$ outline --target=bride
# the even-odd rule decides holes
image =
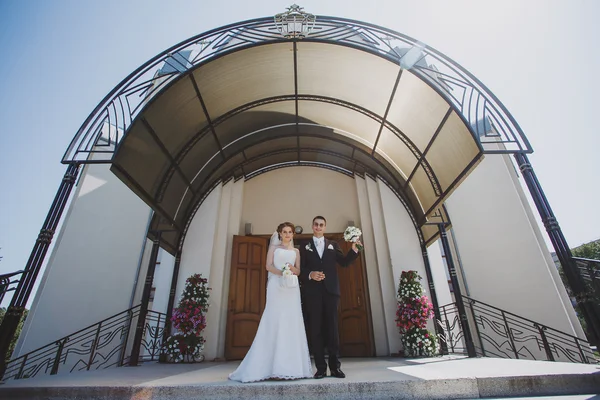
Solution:
[[[278,225],[277,231],[272,236],[267,256],[266,268],[268,273],[266,304],[256,335],[249,351],[237,369],[229,375],[229,379],[242,382],[254,382],[273,378],[280,379],[295,379],[312,377],[312,369],[301,306],[300,294],[297,277],[300,272],[300,258],[299,251],[293,247],[293,240],[294,225],[288,221]]]

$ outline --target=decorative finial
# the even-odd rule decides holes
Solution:
[[[313,29],[316,19],[314,15],[303,11],[303,7],[294,4],[287,8],[286,12],[275,15],[274,20],[277,27],[281,35],[287,39],[302,39],[308,36]]]

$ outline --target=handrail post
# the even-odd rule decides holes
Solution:
[[[156,266],[160,245],[161,235],[161,231],[158,231],[153,241],[153,245],[146,276],[145,285],[142,294],[142,298],[135,334],[132,350],[129,362],[130,367],[139,365],[139,358],[146,320],[148,309],[149,299],[154,278],[154,274]]]
[[[447,265],[454,290],[454,295],[458,311],[459,318],[463,332],[467,353],[469,357],[475,357],[477,356],[470,329],[461,291],[448,240],[445,224],[441,223],[438,226],[440,233],[440,237],[446,260]]]
[[[93,361],[95,354],[95,350],[98,344],[99,337],[101,329],[102,322],[101,321],[98,325],[96,332],[96,335],[92,345],[89,361],[86,369],[89,371]]]
[[[175,257],[175,261],[171,281],[171,285],[170,289],[165,322],[165,327],[163,331],[163,337],[162,344],[165,344],[171,333],[172,325],[171,319],[174,305],[177,287],[177,282],[179,274],[180,265],[181,261],[181,250],[178,250]],[[162,352],[159,356],[159,362],[166,362],[167,354]]]
[[[131,329],[131,325],[133,321],[134,312],[133,310],[138,307],[137,306],[127,310],[128,316],[127,324],[126,329],[126,333],[124,339],[122,343],[121,353],[119,362],[119,366],[123,366],[127,349],[128,342]]]
[[[583,364],[584,363],[589,364],[591,363],[589,359],[584,353],[580,343],[580,339],[576,338],[575,337],[575,341],[576,343],[582,359]]]
[[[501,314],[506,330],[507,335],[510,341],[510,345],[517,360],[518,359],[519,359],[518,351],[517,351],[513,336],[505,314],[504,310],[501,310]]]
[[[26,364],[28,357],[29,354],[25,354],[24,358],[23,356],[23,360],[21,363],[18,374],[17,373],[16,379],[21,379],[23,375],[24,368]]]
[[[421,244],[422,255],[424,263],[426,275],[429,287],[429,291],[434,312],[434,316],[437,321],[441,318],[439,308],[439,304],[435,287],[432,273],[426,246],[423,244]],[[441,334],[440,328],[436,322],[434,325],[435,332],[439,338]],[[442,354],[447,354],[447,347],[444,343],[440,343]]]
[[[551,350],[549,343],[545,334],[546,327],[538,324],[535,324],[535,326],[538,330],[541,337],[548,361],[555,361],[554,357]]]
[[[61,358],[63,349],[65,345],[68,340],[68,338],[63,339],[63,340],[56,342],[58,345],[57,353],[51,370],[50,375],[56,375],[58,372],[59,367],[60,359]]]
[[[468,300],[469,306],[473,320],[477,336],[481,349],[481,355],[485,357],[486,355],[484,345],[478,323],[477,322],[477,316],[476,316],[474,308],[475,300],[469,298]]]

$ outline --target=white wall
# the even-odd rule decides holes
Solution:
[[[311,233],[312,219],[317,215],[323,215],[327,220],[327,232],[343,232],[348,225],[349,220],[355,221],[359,220],[358,203],[354,179],[342,174],[328,170],[312,167],[291,167],[277,170],[263,174],[246,182],[244,189],[244,201],[242,215],[242,223],[253,223],[253,234],[271,234],[281,222],[289,221],[304,228],[304,233]]]
[[[174,267],[175,258],[170,254],[164,250],[160,249],[157,260],[157,264],[155,270],[153,287],[155,287],[154,299],[149,306],[150,309],[159,312],[166,313],[167,309],[171,283],[172,275]],[[140,280],[143,282],[146,275],[144,273],[144,278]]]
[[[422,278],[421,282],[426,294],[431,302],[431,297],[430,284],[427,278],[421,245],[414,225],[407,210],[392,191],[383,183],[383,182],[378,181],[378,187],[381,199],[383,214],[385,217],[385,236],[387,240],[390,254],[390,260],[393,274],[394,294],[396,294],[400,278],[402,271],[416,270]],[[442,298],[443,299],[451,296],[447,282],[439,285],[439,291]],[[435,329],[433,320],[429,320],[428,327],[432,332]],[[396,306],[396,300],[394,296],[394,306]],[[436,275],[439,275],[439,271],[436,271]],[[436,285],[436,296],[438,289]],[[400,336],[397,332],[395,336]]]
[[[440,307],[451,303],[454,301],[452,297],[448,283],[449,277],[446,266],[442,257],[441,245],[438,239],[427,248],[428,257],[435,287],[438,301]]]
[[[209,195],[198,210],[189,227],[183,245],[179,273],[178,275],[175,304],[178,304],[185,286],[185,282],[188,277],[199,272],[205,278],[210,279],[210,274],[214,242],[217,225],[218,213],[222,190],[222,186],[217,186]]]
[[[117,178],[110,172],[108,165],[88,165],[84,169],[61,229],[55,236],[56,244],[51,254],[22,333],[15,354],[23,354],[129,308],[151,210]]]
[[[465,279],[468,285],[471,297],[579,337],[585,337],[570,305],[563,286],[557,279],[558,274],[523,194],[514,169],[509,158],[505,156],[494,155],[486,157],[446,202],[460,254]]]

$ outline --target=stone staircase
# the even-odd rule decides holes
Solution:
[[[129,367],[42,377],[33,379],[9,381],[0,386],[0,399],[113,399],[117,400],[148,399],[268,399],[310,399],[317,398],[342,400],[349,399],[456,399],[501,398],[524,396],[547,396],[592,395],[600,393],[600,369],[597,365],[486,358],[468,358],[446,356],[442,357],[412,360],[393,358],[345,359],[343,366],[348,378],[343,380],[329,377],[321,380],[273,381],[244,384],[227,380],[227,375],[237,367],[238,362],[206,362],[199,364],[146,364],[140,367]]]

